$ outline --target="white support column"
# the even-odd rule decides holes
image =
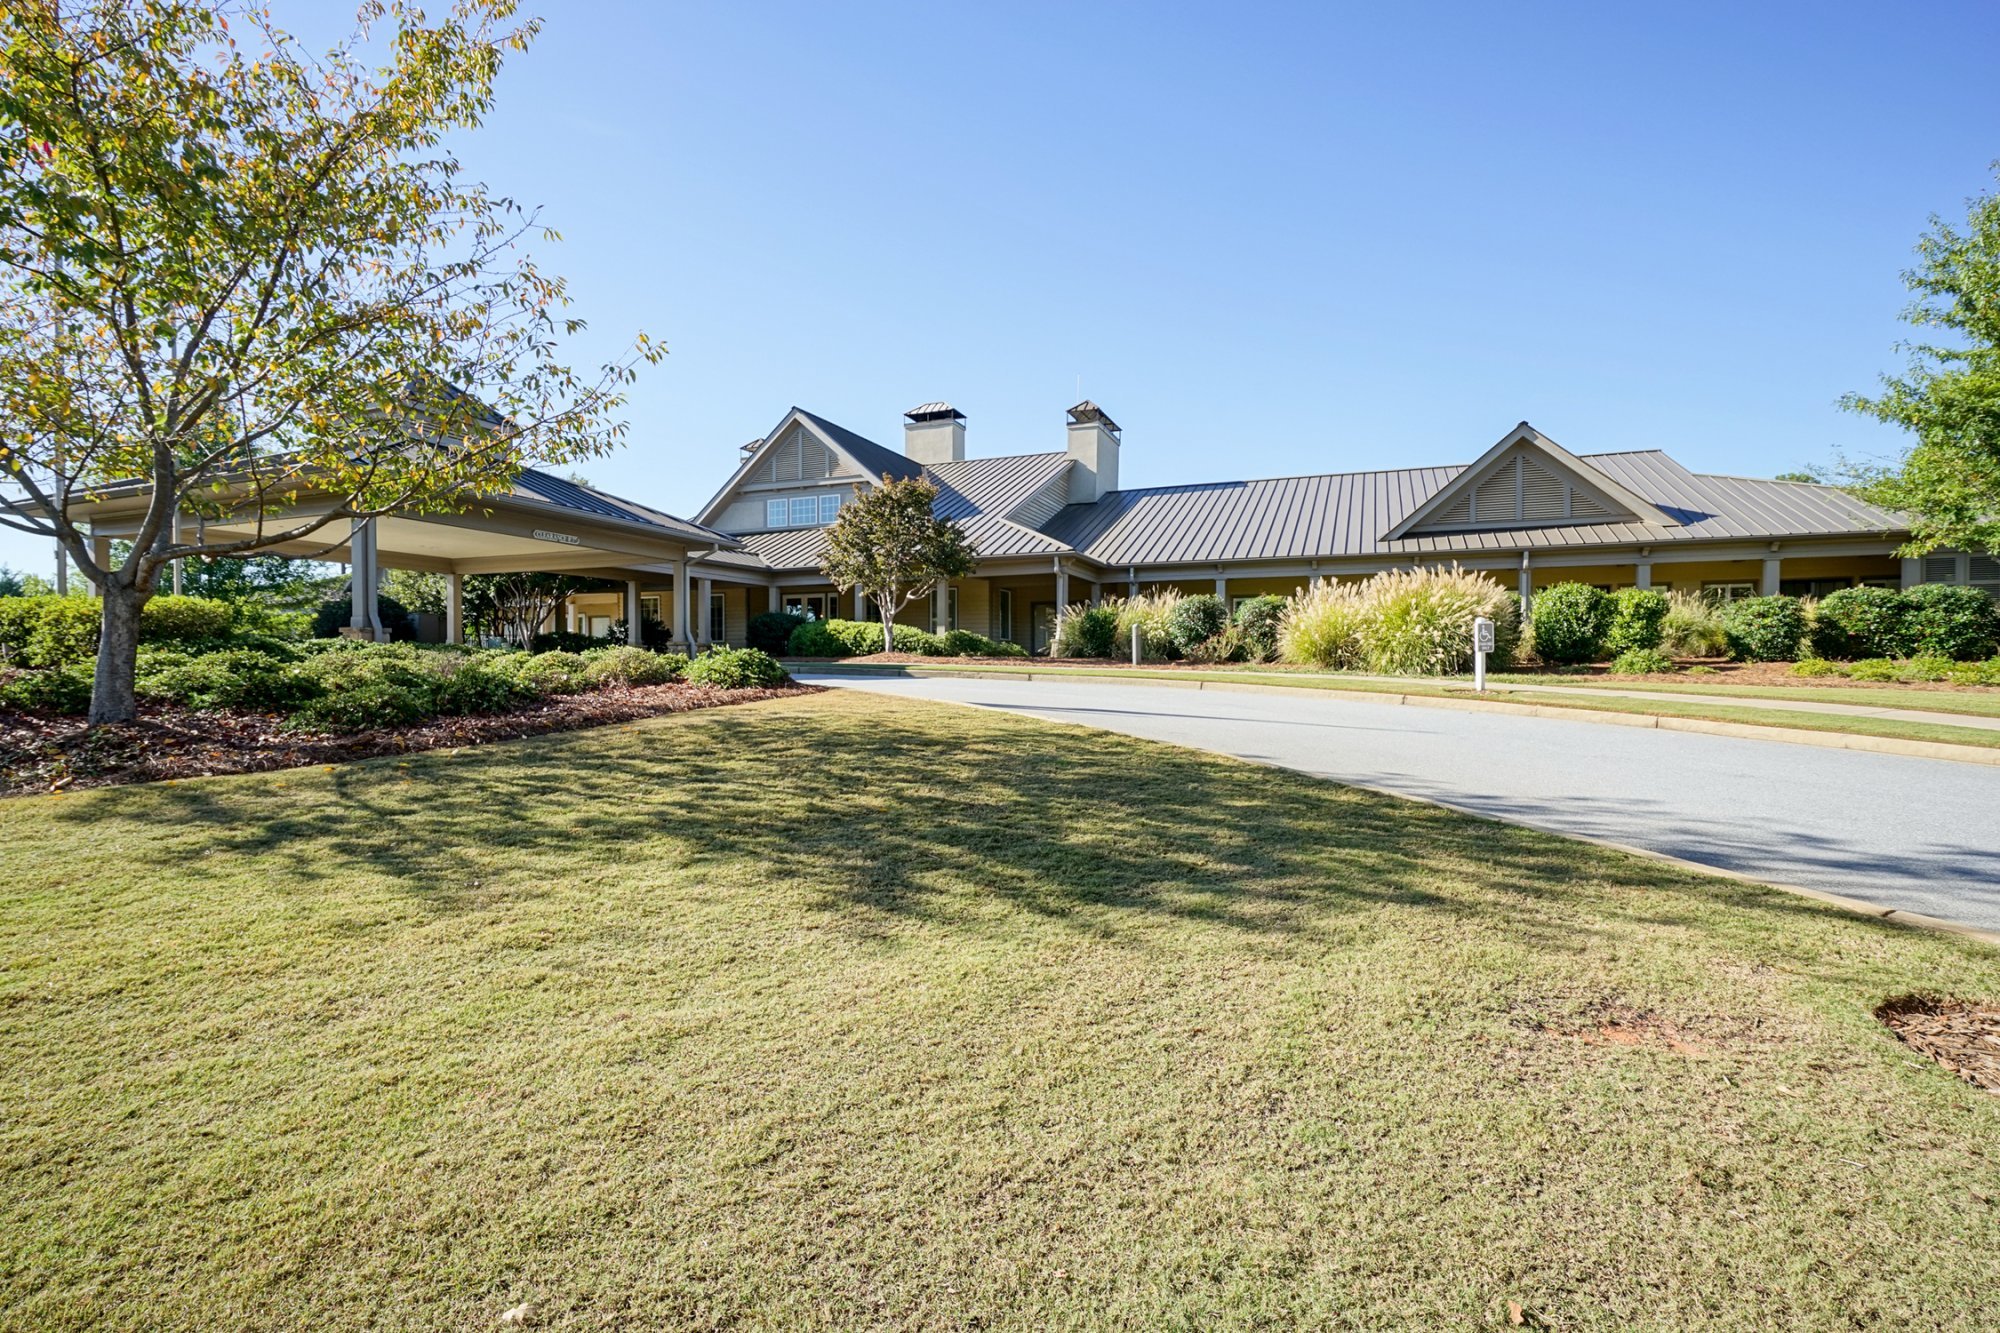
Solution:
[[[1056,626],[1059,630],[1069,604],[1069,575],[1058,558],[1055,562],[1055,580],[1056,584],[1055,597],[1055,614]]]
[[[1103,605],[1103,584],[1093,581],[1090,586],[1091,590],[1091,606],[1095,608]]]
[[[950,586],[948,580],[939,580],[934,586],[932,593],[932,632],[941,635],[950,629],[948,612]]]
[[[671,633],[675,646],[685,651],[692,651],[693,644],[690,610],[693,597],[691,572],[688,560],[684,559],[676,564],[674,582],[674,606]]]
[[[782,595],[780,587],[774,583],[768,589],[768,612],[779,612],[782,608]]]
[[[627,642],[629,646],[643,646],[643,630],[641,614],[640,585],[637,580],[629,580],[625,582],[624,617],[626,622]]]
[[[1904,558],[1900,560],[1899,583],[1901,588],[1906,589],[1916,586],[1922,582],[1922,560],[1918,558]]]
[[[463,575],[455,572],[446,574],[446,615],[445,636],[447,644],[461,644],[464,640],[464,594]]]
[[[711,617],[712,579],[702,578],[697,581],[698,590],[696,612],[698,619],[698,640],[705,647],[712,646],[714,641]]]
[[[1650,562],[1643,561],[1635,564],[1635,586],[1640,589],[1649,589],[1653,586],[1652,581],[1652,566]]]
[[[852,591],[853,603],[853,619],[857,622],[866,622],[868,619],[866,603],[866,594],[861,587],[857,586]]]
[[[1524,622],[1531,618],[1532,585],[1531,554],[1525,550],[1521,554],[1521,560],[1518,578],[1518,593],[1521,606],[1521,615]]]
[[[1779,593],[1781,586],[1781,558],[1774,556],[1763,559],[1760,583],[1760,595],[1773,596]]]
[[[386,640],[378,602],[379,585],[375,527],[373,520],[359,518],[353,522],[350,537],[350,593],[352,608],[350,620],[351,636],[380,642]]]
[[[171,590],[174,595],[182,595],[184,591],[184,581],[183,560],[177,557],[171,561]],[[181,512],[177,507],[170,516],[169,529],[169,541],[176,546],[181,543],[183,534]]]
[[[1228,581],[1225,575],[1218,574],[1215,579],[1215,596],[1227,607],[1229,599],[1228,588]]]

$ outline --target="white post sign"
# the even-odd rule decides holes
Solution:
[[[1475,662],[1475,690],[1483,692],[1486,688],[1485,684],[1487,655],[1495,650],[1495,622],[1488,617],[1476,617],[1473,623],[1473,631]]]

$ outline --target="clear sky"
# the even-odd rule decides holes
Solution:
[[[945,5],[541,2],[545,35],[503,73],[497,113],[460,153],[498,192],[539,204],[566,240],[539,257],[566,276],[592,330],[577,355],[604,355],[641,327],[673,348],[635,387],[630,445],[579,470],[612,490],[690,515],[730,471],[738,444],[763,434],[796,402],[895,448],[903,409],[941,397],[967,412],[972,455],[1061,448],[1063,411],[1082,391],[1123,424],[1125,486],[1470,460],[1522,418],[1576,452],[1665,447],[1693,468],[1755,475],[1897,448],[1897,435],[1837,410],[1836,399],[1897,365],[1899,273],[1930,213],[1960,217],[2000,156],[2000,4]],[[348,7],[325,0],[273,0],[299,32],[324,31]],[[0,535],[0,564],[46,569],[40,545]]]

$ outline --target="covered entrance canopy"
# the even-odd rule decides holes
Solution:
[[[263,548],[264,552],[346,563],[353,572],[354,601],[350,632],[359,637],[386,639],[377,601],[379,572],[394,568],[430,571],[448,576],[447,640],[458,643],[463,637],[462,579],[466,574],[567,573],[625,583],[625,616],[630,642],[639,643],[641,585],[674,588],[672,636],[678,645],[692,645],[690,564],[715,551],[737,549],[733,537],[544,471],[524,470],[508,490],[481,496],[459,513],[394,512],[363,520],[337,519],[301,540]],[[100,564],[108,563],[111,543],[137,534],[149,500],[150,486],[107,487],[72,508],[73,519],[88,525]],[[177,518],[183,536],[194,536],[184,525],[199,523],[207,541],[254,537],[259,522],[252,511],[239,517]],[[264,525],[291,528],[308,519],[339,511],[338,497],[306,497]]]

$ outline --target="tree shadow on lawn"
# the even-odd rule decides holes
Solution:
[[[748,861],[775,885],[808,884],[814,904],[842,929],[876,933],[907,917],[977,931],[1019,911],[1098,935],[1124,933],[1157,916],[1221,925],[1288,946],[1384,908],[1419,908],[1548,950],[1580,950],[1613,925],[1692,926],[1724,906],[1893,930],[1799,898],[1280,770],[1109,734],[877,697],[864,710],[817,700],[784,701],[449,752],[350,764],[282,790],[284,774],[85,793],[65,804],[58,821],[105,839],[118,821],[172,828],[184,854],[223,851],[278,860],[295,892],[361,872],[383,878],[437,912],[481,911],[497,901],[561,893],[567,880],[604,873],[631,877],[652,864],[738,875]]]

